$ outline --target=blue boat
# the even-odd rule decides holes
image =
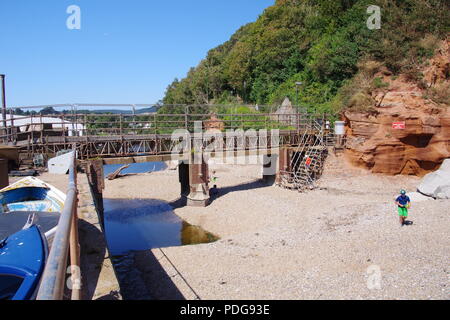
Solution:
[[[48,253],[47,240],[36,225],[31,226],[12,235],[0,241],[0,300],[30,300],[35,299],[41,277],[43,273]]]
[[[34,213],[37,217],[39,221],[38,226],[50,242],[56,232],[57,225],[59,221],[60,213],[63,208],[66,196],[65,194],[53,186],[42,181],[34,177],[26,177],[1,190],[0,191],[0,228],[0,236],[5,237],[18,231],[22,228],[30,214]]]

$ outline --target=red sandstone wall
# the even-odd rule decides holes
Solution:
[[[374,173],[397,174],[412,174],[421,176],[431,171],[438,169],[443,160],[450,157],[450,105],[444,102],[439,104],[427,98],[428,90],[419,88],[415,83],[409,82],[404,75],[395,79],[384,72],[376,75],[376,77],[382,77],[384,82],[389,83],[389,88],[374,91],[372,95],[376,103],[373,112],[365,113],[348,111],[344,112],[344,118],[347,123],[347,129],[348,145],[346,151],[346,158],[354,165],[369,169]],[[424,69],[424,80],[429,89],[434,87],[440,90],[450,90],[449,80],[450,66],[450,41],[446,41],[440,49],[437,54],[430,62],[428,67]],[[406,124],[406,130],[393,130],[392,124],[403,120]]]

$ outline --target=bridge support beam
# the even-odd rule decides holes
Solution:
[[[208,206],[210,202],[209,189],[209,175],[208,164],[204,160],[202,154],[196,154],[191,157],[191,162],[188,166],[188,175],[189,193],[186,197],[188,206],[199,207],[204,207]],[[181,182],[181,178],[180,181],[182,184],[182,193],[186,191],[186,179]],[[180,178],[183,170],[183,175],[187,175],[185,172],[186,168],[182,169],[180,168]]]
[[[181,191],[180,193],[182,197],[186,197],[188,196],[190,192],[189,173],[189,164],[183,161],[179,163],[178,170],[179,176],[179,180],[181,187]]]
[[[287,148],[281,148],[279,154],[279,160],[277,172],[276,177],[276,184],[279,185],[282,183],[282,176],[285,172],[289,172],[291,170],[289,170],[291,159],[291,154],[289,149]]]
[[[276,177],[279,171],[279,167],[278,163],[279,155],[277,154],[273,154],[269,155],[263,155],[263,176],[262,178],[263,182],[269,185],[273,185],[276,181]]]

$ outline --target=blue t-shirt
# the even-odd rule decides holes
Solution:
[[[409,197],[405,195],[406,196],[400,196],[396,199],[396,203],[397,202],[404,206],[408,204],[410,202],[410,198]]]

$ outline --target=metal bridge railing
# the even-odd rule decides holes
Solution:
[[[192,133],[198,131],[219,131],[224,134],[232,131],[279,130],[287,144],[295,144],[295,137],[300,136],[307,131],[312,134],[317,134],[317,126],[327,131],[328,115],[321,113],[309,112],[302,108],[294,107],[289,110],[279,110],[274,107],[263,107],[249,106],[242,110],[237,106],[163,106],[156,113],[154,108],[146,108],[142,109],[144,105],[79,105],[57,105],[38,112],[29,109],[39,107],[10,108],[5,127],[0,127],[0,143],[18,147],[23,161],[29,161],[40,155],[53,155],[60,151],[68,149],[74,144],[79,151],[78,159],[94,158],[98,156],[116,157],[123,156],[134,156],[139,154],[158,155],[171,153],[172,133],[176,130],[183,130]],[[128,106],[131,110],[112,109],[121,106]],[[63,111],[58,111],[53,108],[58,108]]]
[[[57,231],[46,264],[40,287],[38,291],[37,300],[62,300],[64,296],[64,292],[66,283],[66,276],[68,272],[67,262],[70,250],[70,264],[72,300],[81,300],[80,254],[78,236],[77,198],[78,193],[77,188],[76,159],[76,151],[71,161],[69,175],[69,185],[64,206],[59,222]]]

